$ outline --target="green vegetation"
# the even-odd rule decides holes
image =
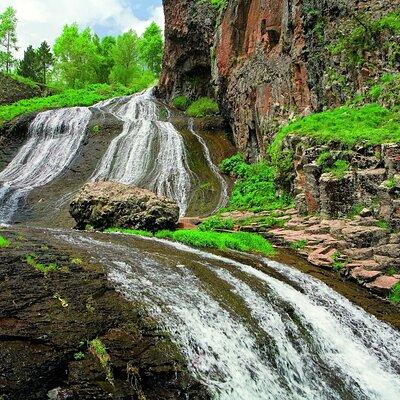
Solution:
[[[396,304],[399,304],[400,302],[400,282],[398,283],[392,287],[391,291],[388,297],[390,301]]]
[[[84,359],[85,358],[85,354],[82,352],[78,352],[74,354],[74,360],[79,361]]]
[[[391,267],[387,268],[387,269],[385,274],[389,276],[393,276],[394,275],[399,274],[399,272],[398,268],[394,267]]]
[[[227,0],[209,0],[212,5],[218,10],[221,10],[225,8],[227,4]]]
[[[388,230],[389,228],[390,230],[390,225],[387,221],[383,220],[379,220],[378,222],[377,220],[376,226],[380,228]]]
[[[294,250],[301,250],[305,248],[308,244],[308,241],[304,239],[300,240],[298,240],[294,242],[291,243],[290,247]]]
[[[243,226],[245,226],[253,224],[257,224],[260,228],[265,228],[263,229],[275,227],[282,228],[283,228],[285,224],[285,220],[281,218],[276,218],[275,216],[271,215],[269,216],[262,216],[260,217],[254,216],[243,219],[240,219],[235,221],[238,225]]]
[[[382,46],[388,52],[390,60],[394,65],[400,54],[400,47],[394,38],[389,37],[392,35],[395,36],[400,33],[400,11],[396,11],[388,14],[379,19],[373,20],[366,16],[361,14],[354,14],[355,26],[350,32],[343,32],[339,38],[329,49],[333,55],[341,55],[348,61],[349,66],[358,67],[362,65],[366,62],[365,58],[365,54],[373,51]],[[380,39],[383,35],[390,36],[382,43]]]
[[[399,178],[397,176],[393,176],[391,177],[383,183],[387,188],[392,189],[396,187],[399,182]]]
[[[110,357],[103,342],[98,338],[97,338],[90,341],[89,346],[90,349],[93,354],[98,358],[101,365],[105,371],[106,373],[107,380],[111,382],[113,381],[113,376],[110,364]]]
[[[190,105],[191,103],[190,99],[185,96],[176,96],[172,101],[172,105],[176,108],[182,111],[186,111]]]
[[[104,231],[104,232],[109,233],[120,233],[124,234],[142,236],[147,237],[151,237],[154,235],[150,232],[142,230],[138,230],[125,228],[109,228]]]
[[[22,100],[12,104],[0,106],[0,124],[4,122],[12,119],[24,113],[39,111],[55,108],[81,106],[90,106],[102,100],[113,97],[131,94],[141,90],[153,83],[145,78],[129,88],[118,85],[118,86],[103,84],[90,85],[82,89],[69,89],[59,94],[47,97],[40,97]]]
[[[206,97],[202,97],[191,104],[187,109],[187,114],[192,117],[201,118],[203,117],[215,115],[219,113],[219,108],[217,103],[212,99]]]
[[[169,239],[196,247],[212,248],[222,250],[230,249],[244,252],[257,253],[269,256],[274,253],[273,246],[265,239],[261,235],[243,232],[223,232],[192,230],[184,230],[170,231],[166,230],[157,232],[154,235],[150,232],[118,228],[112,228],[105,231],[112,233],[121,233],[149,237],[154,236],[160,239]]]
[[[230,218],[225,219],[218,216],[212,216],[203,221],[199,226],[199,229],[202,231],[228,230],[232,230],[234,226],[234,221]]]
[[[347,161],[343,160],[337,160],[333,163],[332,167],[329,167],[325,168],[324,172],[330,173],[336,177],[338,179],[343,179],[346,174],[349,170],[350,165]]]
[[[387,109],[377,104],[369,104],[358,108],[353,108],[346,106],[341,107],[320,113],[312,114],[287,125],[280,130],[271,145],[269,151],[273,159],[281,150],[281,145],[285,136],[292,133],[305,136],[310,136],[320,143],[338,142],[350,148],[357,144],[363,143],[370,145],[380,144],[388,142],[396,142],[400,141],[400,113]]]
[[[222,250],[232,249],[243,252],[258,253],[269,256],[275,252],[271,244],[260,235],[243,232],[222,233],[211,231],[187,230],[178,230],[176,231],[161,231],[155,234],[157,238],[170,239],[192,246],[206,248],[212,248]]]
[[[253,164],[246,163],[242,155],[238,154],[223,161],[220,166],[222,172],[237,179],[233,188],[231,197],[227,207],[228,210],[250,210],[255,212],[272,210],[286,208],[291,205],[291,200],[289,196],[285,194],[279,194],[275,183],[276,169],[264,161]]]
[[[343,256],[338,252],[335,252],[332,257],[333,261],[332,266],[333,270],[338,272],[344,269],[345,268],[345,264],[342,260]]]
[[[347,216],[349,219],[353,219],[361,213],[361,211],[366,207],[362,204],[354,204],[351,209],[348,213]]]
[[[16,12],[13,7],[10,6],[5,9],[4,13],[0,13],[0,69],[4,69],[8,73],[15,62],[15,60],[13,56],[13,52],[17,50],[17,38],[16,33],[17,23]]]
[[[58,265],[54,263],[46,264],[38,262],[38,259],[36,255],[30,255],[26,256],[25,261],[28,265],[32,267],[46,275],[59,269]]]
[[[10,241],[6,238],[0,235],[0,248],[6,248],[10,245]]]

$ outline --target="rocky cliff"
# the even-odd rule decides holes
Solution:
[[[211,64],[214,89],[224,115],[231,125],[236,146],[252,161],[263,155],[268,144],[280,126],[295,116],[302,115],[339,105],[358,94],[366,93],[382,71],[396,71],[399,66],[398,48],[399,38],[371,27],[371,22],[399,7],[400,1],[374,0],[229,0],[218,18],[214,16],[219,13],[205,1],[201,2],[165,0],[166,34],[166,52],[160,85],[167,97],[178,94],[198,95],[210,92],[210,87],[207,83]],[[358,30],[365,30],[364,45],[357,45],[353,50],[344,40]],[[199,83],[193,91],[191,86],[193,82]]]

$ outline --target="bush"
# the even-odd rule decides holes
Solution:
[[[172,105],[176,108],[182,111],[186,111],[190,105],[191,102],[190,101],[186,96],[176,96],[172,101]]]
[[[199,229],[202,231],[212,231],[220,229],[228,230],[232,230],[234,226],[234,222],[231,218],[225,219],[222,218],[217,216],[213,216],[205,220],[199,225]]]
[[[9,246],[10,245],[10,241],[6,238],[0,235],[0,248],[5,248]]]
[[[219,113],[219,108],[217,103],[212,99],[205,97],[204,97],[197,100],[190,105],[187,110],[187,114],[192,117],[201,118],[203,117],[215,115]]]
[[[213,248],[223,250],[230,249],[245,252],[259,253],[268,256],[272,255],[274,252],[272,245],[260,235],[244,232],[226,233],[222,233],[210,231],[188,230],[178,230],[176,231],[161,231],[155,234],[157,238],[167,239],[171,239],[191,246],[209,248]]]
[[[225,160],[221,164],[221,170],[237,179],[232,191],[231,197],[227,207],[228,210],[239,210],[237,209],[256,211],[254,212],[272,210],[284,208],[291,205],[291,198],[285,194],[278,194],[275,183],[276,169],[264,161],[253,164],[246,163],[241,155],[237,155]]]

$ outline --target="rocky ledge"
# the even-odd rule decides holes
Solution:
[[[234,218],[238,223],[235,229],[261,233],[278,245],[291,248],[295,250],[312,264],[321,268],[336,270],[344,277],[355,281],[367,288],[375,294],[386,297],[394,285],[400,282],[400,234],[373,217],[365,210],[360,215],[353,218],[331,219],[325,219],[319,216],[306,216],[299,214],[295,209],[270,213],[260,213],[256,214],[239,212],[223,214],[224,217]],[[239,221],[251,221],[255,222],[244,224]],[[268,221],[267,226],[264,221]]]
[[[86,184],[72,202],[70,206],[70,214],[75,219],[77,229],[84,229],[89,225],[96,229],[103,229],[111,227],[118,227],[156,231],[166,229],[175,229],[179,216],[179,208],[176,203],[169,199],[159,197],[149,190],[136,187],[132,185],[127,185],[115,182],[102,181],[100,182],[90,182]]]
[[[84,254],[76,254],[74,250],[47,242],[45,232],[22,230],[4,230],[1,235],[11,241],[8,247],[0,249],[0,399],[5,400],[41,400],[49,398],[54,400],[105,399],[208,399],[203,388],[189,378],[182,356],[170,339],[146,313],[142,306],[124,300],[109,284],[103,271]]]

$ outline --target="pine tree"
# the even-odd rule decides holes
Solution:
[[[16,12],[13,7],[8,7],[0,16],[0,67],[5,68],[6,72],[10,72],[10,70],[15,61],[13,55],[13,51],[17,50],[16,42],[17,44],[16,27],[17,23]]]
[[[38,64],[37,53],[31,45],[24,51],[24,56],[20,63],[18,68],[17,73],[22,76],[30,79],[34,81],[38,81]]]
[[[48,83],[47,82],[47,73],[49,69],[53,64],[54,60],[51,51],[50,47],[46,41],[45,41],[41,43],[41,45],[36,51],[36,57],[38,69],[38,81],[44,84]]]

